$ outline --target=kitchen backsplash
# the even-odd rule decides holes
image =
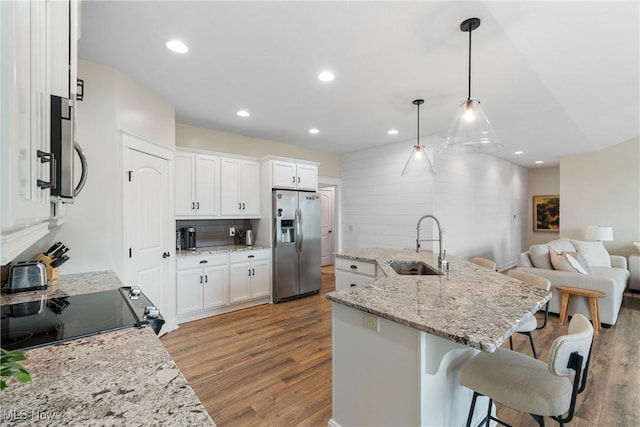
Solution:
[[[196,227],[196,247],[202,247],[219,246],[237,244],[242,243],[239,235],[233,237],[229,236],[229,229],[235,226],[241,232],[248,229],[252,229],[255,235],[258,220],[255,225],[251,219],[222,219],[218,220],[176,220],[176,230],[188,227]]]

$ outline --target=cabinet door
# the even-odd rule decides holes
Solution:
[[[221,203],[220,210],[222,215],[236,215],[241,212],[240,194],[241,186],[241,162],[239,159],[225,158],[221,158],[220,162],[221,176],[220,192],[221,194]]]
[[[196,215],[201,216],[214,216],[219,214],[219,205],[220,171],[219,167],[220,161],[219,157],[201,155],[197,155],[195,159],[195,191]]]
[[[203,308],[203,284],[204,280],[202,268],[193,268],[195,269],[177,270],[177,315],[198,311]]]
[[[193,216],[195,213],[195,196],[194,192],[195,184],[195,162],[194,155],[190,153],[184,153],[176,152],[174,158],[175,206],[175,216]]]
[[[214,308],[226,306],[228,304],[229,274],[229,268],[227,263],[222,265],[212,266],[204,269],[204,308]]]
[[[317,166],[298,164],[297,167],[297,189],[310,190],[317,191],[318,181],[318,173]]]
[[[251,266],[252,271],[251,282],[251,298],[257,298],[271,295],[270,294],[271,284],[271,277],[270,270],[271,260],[262,260],[260,261],[254,261]]]
[[[229,303],[231,304],[244,301],[250,299],[251,285],[251,276],[252,272],[250,263],[237,263],[230,265]]]
[[[241,193],[241,197],[240,201],[242,204],[241,214],[249,216],[258,216],[260,212],[260,167],[259,163],[250,161],[242,161]]]
[[[276,188],[291,189],[296,189],[296,166],[294,163],[275,161],[273,161],[272,166],[272,187]]]

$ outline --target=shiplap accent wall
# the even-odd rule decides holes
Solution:
[[[527,196],[528,176],[527,169],[489,155],[445,156],[434,155],[433,147],[427,146],[436,168],[436,176],[406,177],[400,175],[413,143],[406,142],[387,145],[345,154],[342,158],[343,218],[344,233],[343,238],[344,250],[373,247],[415,248],[416,223],[423,214],[433,214],[439,219],[443,228],[443,245],[448,253],[467,259],[477,255],[494,259],[501,269],[515,264],[519,252],[526,249],[527,223]],[[421,237],[437,236],[431,220],[422,223]],[[427,242],[421,246],[427,250],[431,245]],[[432,247],[437,250],[437,244]]]

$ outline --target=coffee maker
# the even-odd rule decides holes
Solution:
[[[184,242],[183,247],[187,249],[194,250],[196,249],[196,231],[195,227],[184,227],[186,228],[182,228],[182,234],[183,240]]]

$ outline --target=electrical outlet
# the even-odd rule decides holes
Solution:
[[[230,227],[229,230],[229,236],[232,237],[236,236],[236,232],[234,227]]]
[[[379,318],[375,316],[363,313],[361,319],[362,326],[363,326],[374,331],[379,332]]]

